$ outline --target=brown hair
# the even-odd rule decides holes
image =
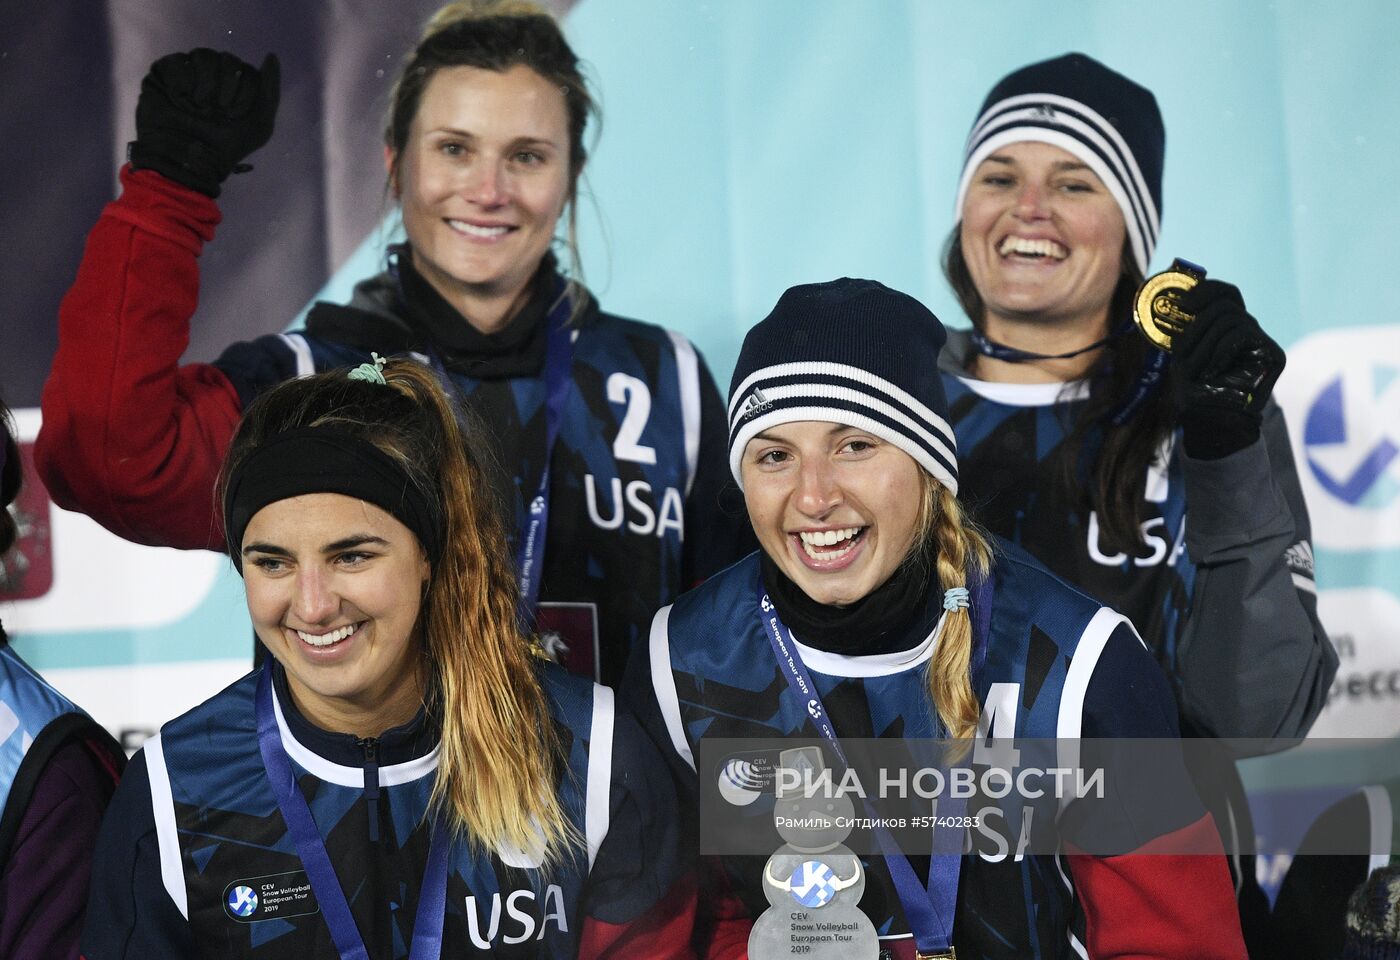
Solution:
[[[400,464],[407,478],[440,513],[445,534],[442,554],[434,564],[417,625],[429,681],[425,699],[441,723],[440,758],[430,806],[443,813],[457,834],[486,848],[542,849],[546,862],[556,862],[579,838],[557,801],[556,774],[561,768],[560,747],[528,639],[516,621],[517,593],[502,523],[488,496],[488,486],[473,453],[484,445],[461,426],[454,407],[429,368],[412,361],[392,361],[382,370],[388,386],[351,379],[342,372],[330,372],[284,382],[259,397],[247,410],[224,461],[217,489],[222,502],[232,470],[265,441],[294,428],[330,426],[371,443]]]
[[[1060,483],[1071,493],[1087,482],[1084,495],[1071,498],[1096,511],[1105,548],[1143,557],[1149,552],[1137,521],[1148,469],[1177,425],[1171,398],[1169,366],[1163,381],[1126,423],[1114,426],[1107,420],[1136,388],[1137,379],[1149,358],[1150,343],[1132,331],[1110,340],[1085,375],[1089,385],[1089,397],[1068,425],[1068,438],[1059,450]],[[985,305],[975,286],[962,251],[958,223],[945,244],[943,270],[964,312],[979,330],[984,326]],[[1110,300],[1108,319],[1111,327],[1130,316],[1137,290],[1144,281],[1125,239],[1119,279]]]
[[[410,129],[428,84],[439,70],[462,65],[501,73],[519,65],[526,66],[560,90],[564,97],[568,124],[570,189],[566,224],[571,276],[582,276],[577,246],[577,183],[588,157],[583,135],[589,119],[598,112],[574,53],[553,16],[529,0],[457,0],[440,8],[429,20],[420,41],[408,57],[392,91],[390,113],[383,139],[394,155],[391,179],[396,181],[398,160],[407,144]]]

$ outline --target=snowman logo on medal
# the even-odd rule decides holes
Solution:
[[[865,891],[865,873],[860,859],[843,844],[853,828],[854,805],[848,796],[828,797],[817,781],[825,766],[820,747],[811,746],[781,751],[774,812],[776,829],[786,842],[768,860],[763,871],[763,889],[770,906],[757,918],[748,942],[749,956],[824,958],[838,960],[873,960],[878,952],[878,936],[869,918],[857,907]],[[796,773],[797,787],[784,788]]]

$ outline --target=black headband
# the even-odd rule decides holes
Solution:
[[[259,510],[274,502],[310,493],[336,493],[361,499],[382,508],[414,532],[432,563],[440,558],[444,538],[442,517],[430,500],[421,493],[400,464],[368,441],[329,427],[293,429],[269,439],[241,461],[230,476],[224,500],[224,526],[230,554],[241,574],[241,544],[248,523]]]

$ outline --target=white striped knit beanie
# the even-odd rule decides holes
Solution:
[[[956,200],[955,215],[960,220],[966,194],[977,166],[997,149],[1012,143],[1030,141],[1052,144],[1074,155],[1097,175],[1121,208],[1136,264],[1145,277],[1158,238],[1165,139],[1162,119],[1153,93],[1084,54],[1072,53],[1022,68],[1003,78],[987,97],[967,141],[963,169]]]
[[[746,335],[732,380],[728,412],[730,467],[742,487],[740,465],[747,442],[762,430],[790,422],[817,421],[843,424],[867,430],[904,451],[955,494],[958,488],[955,438],[947,418],[947,403],[935,360],[947,337],[937,318],[917,300],[872,280],[848,279],[794,287],[785,292],[772,312]]]

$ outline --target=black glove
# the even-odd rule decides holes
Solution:
[[[1236,286],[1207,278],[1181,296],[1179,307],[1196,318],[1174,339],[1172,354],[1172,386],[1173,398],[1183,430],[1184,451],[1192,458],[1208,460],[1221,458],[1249,446],[1259,438],[1264,406],[1285,364],[1285,354],[1250,315]]]
[[[221,183],[232,173],[252,169],[241,161],[266,143],[272,134],[279,98],[280,64],[275,54],[269,54],[258,69],[230,54],[201,47],[187,53],[170,54],[157,60],[144,78],[136,112],[137,139],[129,145],[129,159],[134,169],[151,169],[180,184],[217,199]]]

